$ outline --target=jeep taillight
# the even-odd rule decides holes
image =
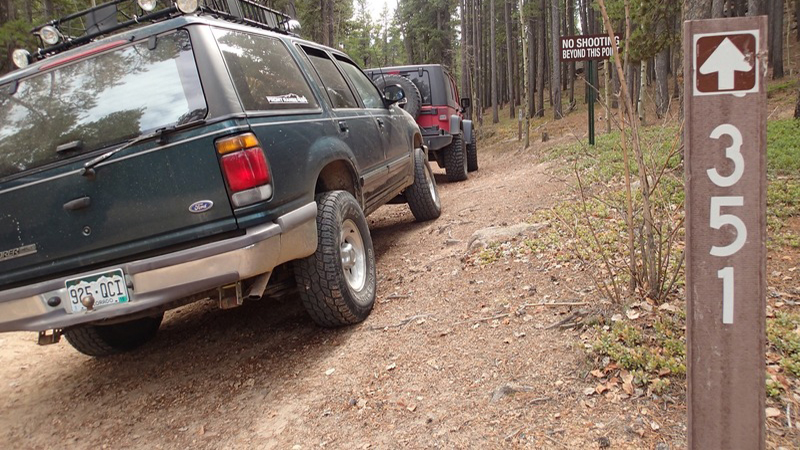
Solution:
[[[235,207],[246,206],[272,197],[272,187],[270,183],[269,167],[263,151],[256,137],[251,132],[241,135],[220,139],[215,144],[217,151],[221,156],[221,164],[231,195],[231,201]]]

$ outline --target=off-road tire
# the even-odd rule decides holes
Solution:
[[[414,152],[414,182],[405,192],[405,196],[411,211],[417,221],[424,221],[436,219],[441,215],[441,203],[433,173],[428,163],[426,155],[422,149],[417,148]]]
[[[459,133],[459,135],[454,135],[451,144],[444,150],[445,169],[447,177],[449,181],[459,181],[466,180],[468,171],[466,154],[463,148],[462,137]]]
[[[417,118],[421,110],[422,102],[422,97],[416,85],[409,79],[401,75],[381,75],[383,76],[378,76],[375,82],[377,86],[382,92],[386,86],[395,85],[400,85],[404,92],[407,102],[401,106],[405,111],[409,113],[412,117]]]
[[[71,346],[81,353],[95,357],[103,357],[132,350],[150,341],[155,335],[163,319],[163,313],[155,316],[141,318],[125,322],[107,325],[88,325],[64,330],[64,335]]]
[[[473,172],[478,170],[478,157],[476,137],[473,132],[470,143],[466,144],[467,168],[469,172]]]
[[[314,255],[295,261],[294,271],[300,297],[305,308],[316,323],[325,327],[336,327],[358,323],[366,319],[373,307],[376,294],[375,256],[367,222],[358,203],[352,195],[345,191],[329,191],[316,197],[318,209],[317,218],[318,247]],[[349,268],[344,267],[350,260],[345,261],[343,256],[354,256],[355,263]],[[363,272],[363,280],[357,275]]]

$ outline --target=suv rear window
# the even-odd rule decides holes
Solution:
[[[316,109],[318,105],[301,71],[285,45],[279,39],[247,33],[215,28],[214,33],[241,101],[246,110],[259,110]]]
[[[12,83],[0,88],[0,178],[123,141],[168,125],[185,123],[205,117],[207,109],[196,67],[188,32],[181,30],[158,37],[155,49],[150,50],[146,41],[92,56],[19,81],[16,86]],[[81,141],[72,150],[59,153],[55,150],[60,144]]]

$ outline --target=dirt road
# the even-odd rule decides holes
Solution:
[[[247,303],[238,309],[221,311],[209,303],[198,303],[169,313],[156,340],[131,354],[97,360],[80,355],[65,344],[38,348],[33,333],[0,334],[0,448],[207,448],[211,449],[410,448],[602,448],[608,439],[613,448],[680,448],[685,445],[683,407],[667,405],[666,410],[648,400],[616,402],[583,392],[591,385],[578,332],[547,327],[568,315],[569,308],[532,306],[541,301],[572,300],[579,296],[569,287],[573,275],[542,254],[480,266],[463,261],[472,232],[493,225],[516,225],[567,192],[531,154],[516,152],[516,141],[481,150],[480,170],[463,183],[447,183],[442,171],[436,168],[444,210],[441,219],[416,224],[405,205],[387,206],[368,218],[378,259],[379,290],[375,311],[363,325],[329,331],[315,327],[295,298]],[[642,432],[629,428],[636,423],[645,425]]]

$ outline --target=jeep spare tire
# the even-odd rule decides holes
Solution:
[[[400,75],[383,75],[377,77],[376,82],[377,87],[383,92],[386,86],[399,85],[404,91],[407,101],[408,102],[401,106],[405,111],[412,115],[412,117],[417,118],[421,110],[422,102],[422,98],[418,88],[416,86],[410,79]]]

